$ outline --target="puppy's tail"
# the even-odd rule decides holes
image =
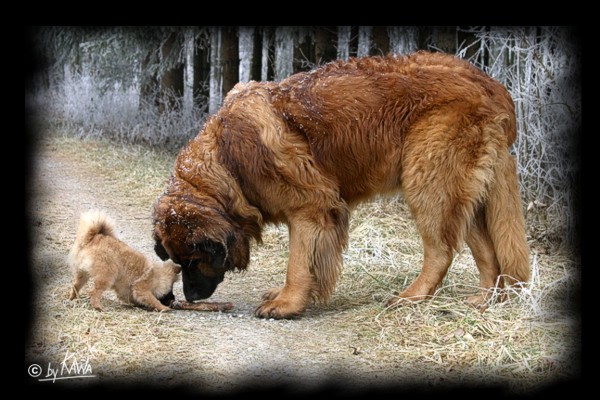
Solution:
[[[114,220],[105,213],[98,210],[92,210],[86,212],[81,215],[73,250],[77,251],[84,247],[98,235],[115,236],[115,225]]]

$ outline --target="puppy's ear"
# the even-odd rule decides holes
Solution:
[[[163,265],[166,268],[170,268],[171,270],[174,274],[178,274],[181,273],[181,266],[169,259],[170,260],[165,261]]]
[[[176,274],[180,274],[181,272],[181,266],[180,266],[177,264],[173,264],[172,267],[173,272]]]

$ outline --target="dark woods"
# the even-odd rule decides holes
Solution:
[[[94,84],[104,91],[117,85],[123,88],[133,85],[137,86],[140,104],[154,105],[164,111],[169,107],[208,106],[211,113],[218,109],[224,96],[238,81],[261,80],[280,80],[296,72],[305,71],[332,60],[367,55],[404,54],[420,49],[435,50],[453,54],[461,47],[469,46],[476,41],[476,33],[468,28],[454,27],[388,27],[384,26],[274,27],[176,27],[104,28],[44,27],[34,31],[34,37],[39,51],[48,67],[40,77],[40,82],[47,88],[75,74],[94,77]]]

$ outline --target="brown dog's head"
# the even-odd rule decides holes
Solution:
[[[222,282],[226,271],[246,269],[249,259],[249,240],[242,230],[212,198],[204,199],[187,195],[174,195],[166,193],[156,203],[154,211],[154,226],[155,252],[162,260],[171,259],[182,267],[183,292],[187,301],[191,301],[208,298],[213,294],[218,284]]]

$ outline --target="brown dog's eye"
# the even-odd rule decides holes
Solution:
[[[208,240],[199,244],[199,249],[209,257],[206,261],[212,269],[221,269],[225,266],[226,254],[226,250],[223,244]]]
[[[195,266],[195,267],[203,276],[208,277],[214,277],[217,275],[217,271],[211,267],[211,265],[207,263],[201,262],[197,262]]]

